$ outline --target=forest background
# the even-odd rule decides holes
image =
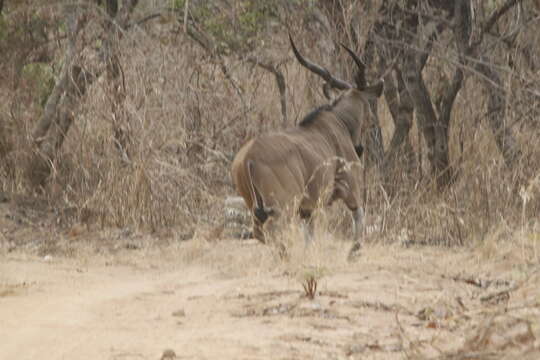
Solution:
[[[365,135],[362,184],[369,225],[377,229],[370,241],[444,245],[448,246],[472,244],[491,238],[503,241],[520,236],[532,250],[540,240],[540,56],[540,1],[510,0],[394,0],[390,1],[320,0],[151,0],[102,0],[60,1],[0,0],[0,190],[4,199],[19,197],[34,199],[52,212],[60,229],[80,224],[92,228],[132,228],[151,232],[172,231],[179,239],[189,239],[201,228],[212,230],[218,237],[223,232],[223,200],[236,193],[229,174],[231,161],[242,143],[264,132],[294,126],[312,108],[327,102],[321,81],[295,62],[287,39],[290,32],[305,55],[341,78],[351,79],[354,66],[339,45],[340,41],[360,53],[368,68],[368,82],[385,79],[385,91],[379,102],[372,105],[377,121]],[[343,209],[335,208],[329,224],[346,233],[350,220]]]

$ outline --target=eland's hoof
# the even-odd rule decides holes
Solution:
[[[239,238],[243,240],[253,239],[255,238],[252,231],[251,231],[241,230],[243,231],[239,234]]]
[[[357,259],[361,254],[361,247],[362,249],[361,243],[357,242],[351,247],[347,259],[349,261],[353,261]]]
[[[285,261],[289,259],[289,253],[286,246],[281,242],[276,242],[274,245],[280,260]]]

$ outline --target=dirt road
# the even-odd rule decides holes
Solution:
[[[537,351],[539,336],[539,283],[537,277],[526,275],[528,270],[517,271],[511,261],[487,261],[476,252],[425,248],[407,249],[389,246],[368,246],[359,260],[351,264],[345,260],[348,244],[340,242],[321,242],[307,253],[302,249],[295,250],[288,261],[281,260],[268,248],[254,243],[226,240],[212,244],[201,241],[190,241],[168,248],[127,250],[112,257],[88,255],[71,258],[37,257],[15,252],[0,255],[0,359],[159,359],[165,349],[172,349],[180,359],[401,359],[407,356],[435,357],[445,353],[477,351],[508,353]],[[480,348],[470,342],[485,322],[496,314],[496,323],[484,325],[505,341],[488,338]],[[310,275],[318,278],[318,290],[314,299],[307,299],[300,283]],[[512,296],[483,300],[484,296],[510,289]],[[502,308],[520,308],[503,313]]]

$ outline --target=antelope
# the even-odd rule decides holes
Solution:
[[[284,130],[264,134],[250,140],[240,148],[232,163],[231,174],[237,191],[243,198],[252,218],[252,236],[262,242],[266,243],[263,227],[270,218],[279,216],[285,208],[293,206],[303,223],[305,241],[308,246],[312,239],[312,214],[319,202],[328,207],[336,200],[341,199],[352,213],[353,223],[353,245],[348,256],[356,254],[361,248],[361,230],[363,218],[363,209],[360,203],[360,196],[358,166],[363,149],[360,140],[361,133],[369,126],[371,112],[368,100],[380,98],[383,88],[383,81],[367,87],[365,76],[365,65],[351,49],[341,44],[353,59],[358,68],[354,85],[331,75],[328,70],[308,60],[301,55],[289,33],[290,44],[296,58],[301,65],[326,81],[325,85],[340,91],[340,95],[332,102],[319,107],[310,112],[294,127]]]

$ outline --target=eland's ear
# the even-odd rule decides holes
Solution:
[[[375,84],[367,87],[361,90],[364,94],[371,98],[379,98],[381,95],[383,91],[384,87],[384,81],[382,80]]]

